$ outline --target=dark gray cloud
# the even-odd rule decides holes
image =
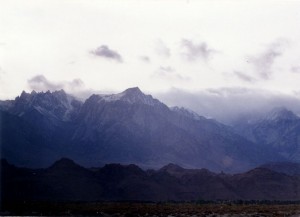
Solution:
[[[112,60],[114,60],[118,62],[123,62],[123,59],[121,55],[116,51],[111,49],[106,45],[102,45],[95,49],[96,50],[91,51],[92,54],[96,56],[101,57]]]
[[[287,41],[283,40],[278,40],[268,46],[267,46],[266,50],[256,56],[251,56],[249,57],[247,62],[253,65],[255,72],[257,72],[261,79],[268,80],[272,74],[273,72],[273,66],[277,58],[281,56],[283,53],[283,48]]]
[[[82,80],[80,79],[75,79],[71,81],[67,81],[55,82],[50,81],[43,75],[37,75],[27,81],[27,83],[29,87],[31,90],[40,91],[46,91],[48,90],[53,91],[63,89],[67,91],[68,92],[78,91],[84,88],[84,84]]]
[[[239,78],[239,79],[247,82],[251,82],[251,83],[256,81],[256,79],[240,71],[235,71],[233,72],[235,76]]]
[[[280,107],[284,106],[299,115],[300,113],[300,103],[299,96],[295,95],[289,95],[278,93],[276,93],[261,89],[256,89],[240,88],[236,87],[236,88],[207,89],[195,92],[191,92],[180,89],[172,89],[166,92],[153,94],[160,100],[170,106],[182,106],[194,110],[200,115],[211,118],[213,118],[224,123],[230,124],[230,123],[243,115],[257,112],[259,113],[268,111],[275,107]]]
[[[204,61],[208,61],[217,51],[211,48],[210,49],[208,45],[206,42],[202,42],[198,44],[197,44],[190,40],[184,39],[182,39],[181,44],[181,45],[184,50],[184,52],[182,53],[185,58],[190,61],[194,61],[200,59]]]

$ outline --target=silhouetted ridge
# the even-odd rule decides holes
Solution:
[[[29,200],[40,201],[38,200],[62,201],[104,201],[131,201],[135,200],[144,201],[193,201],[201,199],[208,200],[300,200],[300,181],[299,177],[286,175],[262,168],[256,168],[247,172],[234,175],[219,174],[215,174],[205,169],[184,169],[174,164],[170,164],[165,166],[159,170],[149,172],[145,172],[135,165],[108,164],[98,170],[92,170],[81,167],[69,159],[64,158],[54,163],[49,169],[29,169],[10,166],[7,162],[2,165],[1,174],[1,187],[2,192],[1,199],[10,201],[19,200],[25,201]]]
[[[48,168],[51,169],[81,169],[82,167],[74,162],[73,160],[67,158],[63,158],[57,161],[50,167]]]
[[[10,166],[10,165],[6,159],[1,159],[0,164],[0,171],[2,166],[5,167]]]
[[[277,172],[281,173],[285,173],[284,174],[295,176],[293,175],[300,176],[300,165],[299,163],[287,162],[275,162],[271,163],[265,164],[259,167],[264,168]]]
[[[176,164],[170,163],[169,164],[161,168],[160,171],[173,172],[180,172],[185,170],[185,169]]]
[[[261,181],[265,181],[266,183],[270,180],[275,180],[279,181],[284,179],[282,178],[288,175],[284,174],[282,174],[275,171],[270,170],[270,169],[258,167],[258,168],[253,169],[243,174],[243,178],[244,177],[252,178],[258,181],[261,180]]]
[[[130,175],[128,174],[134,175],[138,175],[146,173],[141,169],[141,168],[136,165],[132,164],[127,165],[115,164],[106,164],[104,167],[99,170],[99,172],[103,173],[108,174],[119,176]]]

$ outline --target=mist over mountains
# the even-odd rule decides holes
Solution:
[[[158,92],[154,95],[157,97],[163,102],[170,106],[181,106],[192,109],[194,111],[206,117],[210,117],[226,124],[231,125],[237,120],[246,116],[255,116],[258,114],[265,114],[277,107],[284,107],[298,115],[300,114],[300,104],[299,95],[297,91],[292,94],[286,94],[281,92],[269,91],[265,89],[240,87],[226,87],[222,88],[212,88],[195,91],[191,91],[173,88],[165,92]]]
[[[284,108],[276,109],[267,115],[256,114],[252,117],[248,116],[241,118],[230,126],[225,125],[215,120],[206,118],[186,108],[170,107],[149,95],[144,94],[139,88],[135,87],[126,90],[118,94],[102,95],[93,94],[83,102],[61,90],[52,92],[24,92],[14,100],[0,101],[1,117],[1,157],[18,166],[38,168],[49,166],[55,161],[63,157],[71,158],[83,166],[99,166],[110,163],[136,164],[144,168],[159,168],[171,162],[188,168],[205,168],[215,171],[240,172],[268,162],[289,161],[299,161],[300,150],[299,139],[299,117]]]

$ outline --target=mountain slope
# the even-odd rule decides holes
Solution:
[[[259,167],[264,168],[280,173],[282,173],[293,176],[299,176],[300,178],[300,163],[286,162],[273,162],[271,163],[265,164]]]
[[[2,111],[0,111],[1,126],[1,146],[2,156],[21,166],[40,167],[49,166],[50,163],[63,156],[67,153],[68,133],[72,125],[72,121],[76,114],[80,108],[82,103],[71,96],[66,94],[63,90],[51,92],[50,91],[38,93],[34,91],[27,93],[23,91],[21,95],[15,98],[15,100],[5,101],[0,104],[5,105],[10,105],[1,107]]]
[[[245,137],[253,142],[260,144],[270,149],[274,150],[282,156],[285,160],[300,161],[300,118],[290,111],[285,108],[276,108],[259,118],[252,120],[242,121],[234,125],[236,132]]]
[[[70,96],[63,91],[40,93],[33,92],[29,94],[24,92],[14,100],[0,103],[3,116],[2,142],[3,156],[7,158],[18,165],[34,167],[44,167],[60,157],[69,157],[87,166],[96,166],[108,163],[133,163],[146,167],[157,168],[169,163],[175,163],[189,168],[204,167],[216,171],[224,170],[230,172],[241,171],[269,161],[275,161],[280,159],[273,151],[252,142],[233,132],[231,128],[211,119],[207,119],[185,109],[171,109],[150,95],[143,94],[140,89],[136,87],[125,90],[120,94],[102,95],[92,95],[83,103]]]
[[[171,109],[159,101],[154,99],[150,96],[144,95],[139,89],[135,88],[126,90],[120,94],[109,96],[109,100],[101,95],[94,95],[85,101],[79,113],[77,121],[76,130],[72,138],[72,143],[77,143],[80,150],[79,155],[86,155],[88,160],[97,160],[101,159],[105,162],[112,162],[135,163],[156,168],[168,163],[175,163],[190,167],[205,167],[215,170],[241,170],[255,165],[270,157],[269,153],[261,151],[260,147],[233,133],[230,128],[215,121],[204,118],[195,118]],[[78,161],[89,165],[89,162]],[[127,100],[132,96],[135,100]],[[132,94],[136,95],[138,97],[133,97]]]

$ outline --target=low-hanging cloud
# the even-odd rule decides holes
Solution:
[[[184,52],[182,53],[185,58],[190,61],[194,61],[199,59],[204,61],[208,61],[213,55],[213,54],[217,53],[217,51],[209,47],[207,43],[206,42],[202,42],[198,44],[195,43],[191,40],[186,39],[182,39],[181,44],[182,49],[183,47]]]
[[[41,75],[38,75],[28,80],[28,84],[29,86],[32,90],[41,91],[52,90],[50,91],[56,90],[63,89],[63,85],[64,86],[62,83],[58,83],[50,82],[45,76]]]
[[[110,90],[106,90],[104,89],[100,90],[96,90],[89,88],[87,88],[82,80],[78,78],[68,81],[62,80],[64,81],[56,81],[56,82],[48,80],[44,75],[36,75],[27,81],[27,84],[30,90],[34,90],[38,92],[45,91],[43,92],[50,90],[50,91],[54,91],[63,89],[64,90],[68,93],[74,96],[83,101],[89,97],[93,94],[110,94],[113,92]]]
[[[226,124],[230,124],[242,116],[257,113],[261,113],[266,112],[276,107],[285,107],[300,115],[300,99],[297,94],[291,95],[259,89],[252,89],[235,87],[237,88],[205,89],[194,92],[185,91],[181,89],[172,89],[166,92],[154,94],[156,97],[169,106],[182,106],[193,110],[199,114],[209,118],[213,118]]]
[[[121,55],[116,51],[111,49],[106,45],[102,45],[100,46],[94,50],[90,52],[93,54],[93,55],[104,58],[117,61],[118,62],[123,62],[123,59]]]
[[[84,84],[82,80],[77,78],[71,81],[64,81],[56,82],[50,81],[43,75],[37,75],[28,80],[27,83],[29,87],[31,90],[40,91],[49,91],[47,90],[53,91],[63,89],[67,91],[68,92],[77,92],[84,89]]]

